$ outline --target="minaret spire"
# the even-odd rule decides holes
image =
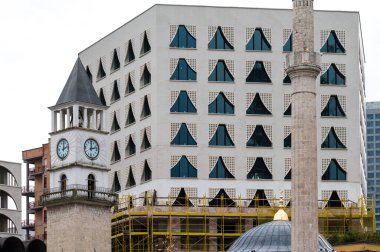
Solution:
[[[317,168],[317,137],[316,114],[316,79],[321,70],[317,63],[318,59],[318,55],[314,51],[314,27],[313,0],[293,0],[293,53],[287,56],[287,67],[286,71],[291,79],[293,88],[292,97],[292,252],[318,251],[318,203],[317,199],[318,195]]]

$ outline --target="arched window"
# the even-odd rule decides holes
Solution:
[[[331,64],[327,71],[323,74],[321,75],[320,79],[320,83],[323,84],[343,85],[345,85],[345,77],[339,70],[336,66],[335,64]]]
[[[227,168],[224,162],[222,157],[219,157],[214,167],[211,171],[209,175],[209,178],[221,178],[226,179],[231,178],[235,178]]]
[[[338,137],[335,131],[334,127],[331,127],[331,128],[326,138],[323,143],[322,142],[321,148],[326,148],[341,149],[345,149],[346,147],[341,141]]]
[[[336,159],[331,159],[330,163],[328,167],[322,176],[322,180],[340,180],[345,181],[346,179],[346,172],[339,164]]]
[[[255,162],[253,166],[247,175],[247,179],[272,179],[272,175],[268,168],[267,167],[262,157],[258,157]]]
[[[182,123],[176,135],[171,142],[172,145],[197,145],[196,141],[195,140],[192,136],[186,124],[187,123]]]
[[[252,135],[249,140],[248,140],[246,145],[252,147],[272,147],[272,144],[265,131],[262,125],[257,125]]]
[[[174,112],[191,113],[196,113],[197,111],[197,110],[189,97],[187,91],[183,91],[182,89],[179,94],[177,98],[177,99],[173,105],[170,110],[170,112]]]
[[[344,48],[340,42],[334,30],[332,30],[329,35],[327,40],[320,50],[321,52],[330,53],[345,53],[345,49]]]
[[[266,107],[263,103],[263,102],[259,94],[260,93],[256,93],[256,94],[252,102],[246,111],[246,114],[258,114],[265,115],[263,114],[271,115],[271,113]]]
[[[218,60],[218,61],[214,69],[208,78],[208,81],[223,82],[232,82],[234,81],[234,77],[233,76],[229,70],[224,60]]]
[[[176,165],[175,166],[171,168],[171,177],[181,177],[196,178],[197,176],[197,170],[189,161],[186,156],[183,155]]]
[[[180,58],[178,61],[176,68],[170,78],[170,80],[196,80],[197,77],[197,73],[193,70],[184,58]]]
[[[196,40],[190,33],[187,29],[185,25],[179,25],[177,31],[177,32],[172,41],[170,44],[170,47],[173,48],[196,48]]]
[[[234,146],[234,144],[228,132],[226,125],[222,124],[218,125],[217,129],[214,135],[209,142],[209,145],[212,146]]]
[[[221,26],[218,26],[214,35],[210,42],[208,44],[208,48],[211,49],[220,49],[229,50],[233,50],[234,48],[228,41],[225,36],[222,30]]]
[[[93,198],[95,195],[96,186],[95,177],[93,174],[89,174],[88,177],[87,181],[88,183],[87,188],[88,186],[88,196],[89,198]]]
[[[67,178],[65,174],[62,174],[60,180],[61,180],[60,183],[60,187],[62,195],[63,196],[67,195],[66,194],[67,186]]]
[[[234,106],[227,98],[224,94],[223,92],[220,92],[213,102],[209,104],[208,109],[209,114],[234,114]]]
[[[251,71],[246,79],[246,82],[249,83],[261,82],[262,83],[270,83],[271,81],[265,69],[264,64],[262,61],[256,61]]]
[[[341,106],[337,95],[331,95],[327,104],[321,113],[321,116],[340,117],[345,117],[346,115],[342,107]]]
[[[246,46],[246,50],[254,50],[265,51],[269,51],[271,50],[271,46],[267,39],[266,38],[261,28],[256,28],[251,38],[248,42]]]

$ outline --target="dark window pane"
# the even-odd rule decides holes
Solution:
[[[266,134],[264,129],[262,125],[257,125],[252,135],[249,140],[248,140],[246,145],[248,146],[263,147],[272,147],[272,144],[270,140]]]
[[[134,60],[135,59],[135,55],[133,49],[132,43],[130,39],[129,41],[128,44],[127,55],[126,53],[125,63],[128,63]]]
[[[233,50],[234,47],[231,45],[225,37],[220,26],[219,25],[214,36],[209,43],[208,46],[209,49],[220,49]]]
[[[321,113],[322,116],[341,117],[342,117],[346,116],[344,111],[340,104],[339,100],[337,96],[338,95],[331,95],[329,100],[326,106],[322,112]]]
[[[218,125],[217,129],[214,135],[209,142],[209,145],[212,146],[234,146],[234,143],[233,143],[231,138],[228,133],[228,131],[226,127],[226,125],[220,124],[222,125]]]
[[[293,38],[292,33],[286,42],[283,47],[283,52],[291,52],[293,47],[293,43],[292,38]]]
[[[326,138],[323,143],[322,142],[321,148],[330,148],[341,149],[345,149],[346,147],[340,140],[337,135],[333,127],[332,127],[329,132]]]
[[[320,79],[320,83],[323,84],[346,85],[345,84],[345,77],[338,69],[335,64],[331,64],[327,71],[323,74],[321,75]]]
[[[330,33],[328,38],[326,42],[323,46],[320,51],[322,52],[329,53],[345,53],[345,50],[337,37],[336,33],[332,30]]]
[[[270,83],[271,81],[265,69],[263,62],[260,61],[256,61],[250,73],[246,79],[246,82],[259,82]]]
[[[252,102],[246,111],[246,114],[266,114],[271,115],[271,113],[266,107],[263,103],[259,94],[260,93],[256,93],[256,94]]]
[[[118,50],[114,49],[112,62],[111,67],[111,71],[114,71],[120,68],[120,63],[119,58],[117,52],[117,51]]]
[[[284,140],[284,148],[291,148],[291,134],[289,134]]]
[[[346,171],[344,171],[342,167],[339,164],[336,159],[332,159],[327,169],[323,175],[322,176],[322,180],[346,180]]]
[[[147,35],[146,31],[145,30],[144,34],[142,47],[140,53],[141,55],[146,53],[150,51],[151,49],[151,48]]]
[[[222,157],[219,157],[216,164],[212,170],[209,175],[209,178],[234,178],[234,177],[229,171],[223,161]]]
[[[247,179],[272,179],[272,175],[268,168],[267,167],[263,159],[264,158],[258,157],[255,162],[249,173],[247,175]]]
[[[256,28],[251,38],[248,42],[246,46],[246,50],[252,50],[269,51],[271,50],[271,46],[265,36],[261,28]]]
[[[289,105],[285,112],[284,111],[284,116],[291,116],[292,112],[292,106],[290,103]]]
[[[213,71],[208,78],[208,81],[231,82],[235,81],[234,80],[234,78],[228,68],[224,60],[218,60],[218,61]]]
[[[213,102],[209,104],[208,109],[208,111],[211,115],[211,113],[224,114],[234,114],[234,106],[226,97],[223,92],[220,92]]]

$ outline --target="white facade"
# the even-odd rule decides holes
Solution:
[[[92,73],[94,86],[99,95],[101,88],[109,107],[106,122],[111,128],[115,114],[121,128],[109,134],[109,185],[113,184],[116,171],[120,184],[120,194],[140,196],[149,190],[156,190],[159,197],[165,197],[171,192],[178,192],[178,188],[185,188],[190,197],[214,197],[220,188],[225,188],[230,197],[252,198],[256,189],[264,189],[268,197],[280,196],[281,190],[290,195],[290,180],[283,180],[290,167],[291,150],[283,146],[284,138],[290,133],[290,116],[283,115],[290,103],[291,85],[283,84],[286,53],[282,50],[291,33],[292,21],[292,10],[187,6],[156,5],[78,54],[82,61]],[[317,114],[319,199],[328,199],[334,189],[341,197],[355,202],[366,193],[365,166],[364,72],[364,55],[362,43],[359,12],[315,11],[315,51],[319,52],[331,31],[335,31],[340,42],[345,49],[345,53],[323,53],[321,57],[322,75],[333,62],[345,77],[345,85],[321,85],[317,77]],[[171,178],[171,169],[182,155],[186,155],[197,170],[197,178]],[[179,25],[186,25],[187,30],[196,38],[196,49],[173,48],[169,47]],[[169,80],[179,58],[185,58],[197,74],[196,81],[175,81]],[[234,114],[208,114],[208,106],[221,90],[234,106]],[[197,113],[171,113],[170,109],[180,90],[186,90],[196,108]],[[215,130],[215,124],[225,124],[234,143],[234,147],[208,146]],[[209,82],[208,78],[218,59],[223,59],[234,78],[234,82]],[[254,30],[260,27],[271,46],[271,51],[247,51],[246,46]],[[246,144],[256,125],[263,125],[273,147],[247,147]],[[331,159],[336,159],[346,173],[346,181],[322,181],[322,175]],[[178,123],[186,123],[197,146],[174,146],[170,144],[178,129]],[[247,175],[257,157],[262,157],[272,175],[272,180],[247,179]],[[247,83],[246,79],[255,61],[262,61],[272,83]],[[331,95],[337,95],[346,116],[337,118],[321,117],[321,113]],[[234,50],[212,50],[207,47],[219,25],[227,38]],[[259,93],[271,115],[247,115],[246,110],[252,101],[255,93]],[[220,155],[234,179],[210,179],[209,174]],[[333,125],[340,139],[346,149],[322,149],[321,145]],[[151,74],[151,84],[140,87],[140,78],[146,65]],[[152,115],[140,118],[143,99],[147,95]],[[130,134],[136,145],[136,154],[127,157],[125,150]],[[148,181],[141,180],[146,159],[152,171],[152,179]],[[136,58],[131,62],[124,64],[130,39]],[[152,49],[148,53],[140,54],[145,31]],[[140,147],[145,129],[152,147],[142,151]],[[134,111],[135,123],[125,127],[130,103]],[[124,96],[129,73],[136,91]],[[137,186],[128,187],[127,182],[131,166]],[[120,62],[120,68],[111,70],[115,49]],[[118,86],[121,99],[111,99],[115,80]],[[120,153],[120,160],[111,160],[116,140]],[[105,72],[105,77],[98,78],[100,60]]]

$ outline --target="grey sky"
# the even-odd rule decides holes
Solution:
[[[79,52],[153,5],[158,2],[150,0],[139,1],[121,0],[15,0],[7,1],[3,0],[0,4],[0,71],[1,75],[0,108],[0,160],[21,162],[21,150],[37,147],[46,142],[49,136],[50,126],[50,112],[47,107],[55,104],[74,64]],[[380,56],[380,18],[375,7],[376,1],[370,0],[355,1],[343,0],[315,0],[315,9],[360,11],[361,17],[366,58],[366,87],[367,101],[380,100],[380,94],[376,78],[376,61]],[[190,2],[174,0],[159,3],[174,4],[181,4],[231,6],[247,7],[292,8],[292,0],[236,0],[232,1],[218,0],[194,0]]]

